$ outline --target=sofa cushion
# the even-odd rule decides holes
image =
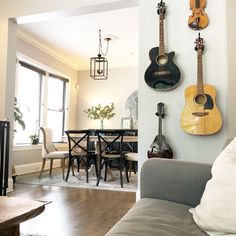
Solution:
[[[117,235],[123,236],[127,235],[140,236],[147,236],[151,235],[164,236],[187,236],[191,235],[196,236],[208,235],[203,231],[195,224],[189,211],[190,206],[185,205],[167,201],[163,200],[145,198],[138,201],[118,223],[106,234],[106,236]]]
[[[222,151],[213,164],[212,169],[212,178],[208,181],[200,203],[197,207],[191,210],[194,219],[197,224],[205,231],[210,235],[236,235],[236,169],[236,139],[235,137],[231,143]]]

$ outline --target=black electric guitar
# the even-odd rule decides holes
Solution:
[[[149,51],[149,55],[151,62],[145,73],[145,82],[152,88],[156,90],[168,90],[172,89],[176,87],[180,80],[180,71],[179,69],[173,61],[174,56],[175,52],[173,51],[169,53],[165,53],[164,46],[164,25],[163,27],[164,16],[166,12],[166,8],[165,3],[161,0],[161,1],[162,2],[158,3],[158,8],[157,12],[159,16],[159,47],[155,47],[153,48]]]
[[[155,138],[149,149],[147,153],[149,159],[150,158],[166,158],[170,159],[173,158],[173,152],[170,146],[167,142],[165,138],[162,133],[162,119],[163,119],[165,115],[164,110],[164,103],[159,102],[157,106],[157,111],[156,115],[159,116],[159,130],[158,134]]]

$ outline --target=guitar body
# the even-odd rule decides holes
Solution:
[[[154,140],[149,149],[147,153],[149,159],[150,158],[165,158],[172,159],[173,157],[173,152],[171,148],[167,142],[164,136],[162,135],[157,135]]]
[[[173,152],[170,146],[167,142],[165,138],[162,133],[162,120],[165,116],[165,112],[164,110],[165,108],[164,103],[161,102],[157,104],[157,112],[155,113],[159,118],[159,125],[158,134],[155,138],[153,142],[150,146],[148,152],[147,151],[148,158],[166,158],[170,159],[173,158]]]
[[[151,62],[145,73],[145,82],[152,88],[156,90],[168,90],[172,89],[176,87],[180,80],[180,71],[179,69],[173,61],[174,56],[176,52],[171,52],[167,54],[161,55],[159,55],[159,47],[155,47],[150,50],[149,55]]]
[[[221,129],[222,123],[222,118],[215,101],[216,96],[216,92],[215,88],[211,85],[204,84],[204,97],[197,97],[197,86],[195,85],[189,86],[185,91],[185,101],[186,103],[183,111],[181,115],[181,119],[180,121],[182,129],[186,132],[190,134],[197,135],[209,135],[213,134],[217,132]],[[199,102],[196,102],[196,99],[199,99]]]

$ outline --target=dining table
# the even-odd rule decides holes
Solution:
[[[128,151],[129,150],[133,152],[137,152],[138,140],[138,130],[136,129],[114,129],[117,130],[122,130],[124,133],[123,139],[123,143],[127,144]],[[90,131],[89,142],[91,142],[92,145],[97,155],[97,165],[99,169],[100,167],[100,157],[97,151],[98,145],[98,137],[99,136],[95,135],[98,130],[99,129],[85,129]],[[68,149],[67,138],[67,137],[63,137],[63,143],[67,145],[66,146]],[[110,138],[111,142],[114,138],[113,136],[103,136],[107,139],[105,140],[109,140]],[[109,180],[109,175],[112,175],[112,173],[109,169],[108,172],[108,178]],[[105,129],[108,130],[115,130],[113,129]],[[92,171],[92,168],[90,168],[90,171]],[[116,141],[119,142],[119,140]],[[135,145],[135,149],[134,147]],[[94,173],[94,170],[93,171]]]
[[[115,130],[120,130],[124,131],[123,142],[128,143],[138,143],[138,130],[136,129],[117,129]],[[98,141],[98,137],[95,134],[98,129],[88,129],[90,132],[89,141],[92,142],[96,143]],[[62,143],[67,145],[67,136],[62,136]],[[111,136],[108,137],[107,136],[105,137],[108,138],[109,141],[109,137],[110,137],[111,140],[114,138]],[[131,134],[135,134],[136,135],[131,135]],[[110,129],[113,130],[115,129]],[[109,130],[108,128],[107,130]]]
[[[16,197],[12,197],[0,196],[0,233],[1,236],[20,236],[20,223],[21,223],[34,217],[35,217],[43,212],[45,208],[45,203],[37,201],[22,198]]]

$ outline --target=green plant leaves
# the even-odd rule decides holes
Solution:
[[[87,116],[88,118],[96,120],[97,119],[103,120],[105,119],[109,119],[113,117],[114,117],[115,113],[113,112],[114,108],[115,110],[114,103],[112,103],[109,105],[101,106],[101,104],[99,104],[96,106],[92,106],[86,110],[83,111],[87,114]]]

